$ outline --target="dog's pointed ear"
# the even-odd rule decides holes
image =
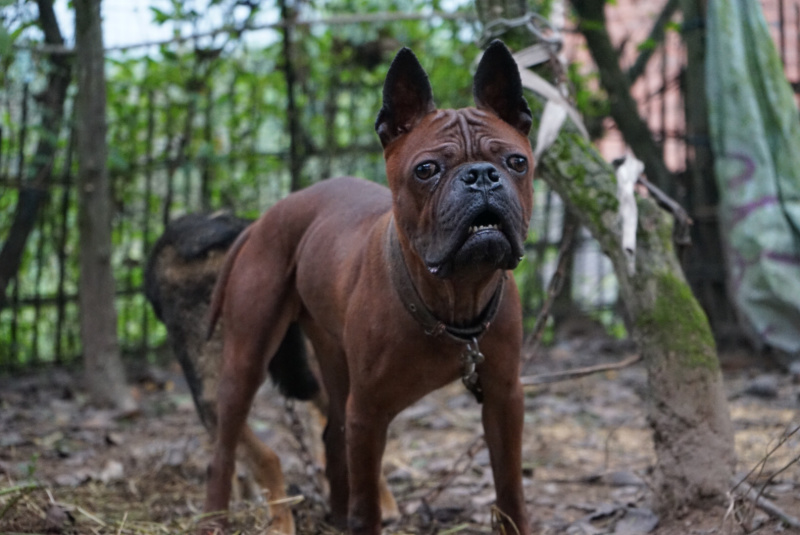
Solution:
[[[376,121],[375,128],[384,147],[403,134],[411,130],[422,117],[435,109],[432,92],[428,76],[411,50],[403,47],[398,53],[394,59],[388,71],[383,90],[383,104]]]
[[[493,112],[527,137],[532,124],[532,114],[523,94],[519,71],[516,63],[506,45],[499,40],[494,40],[485,51],[479,63],[473,82],[473,95],[477,109]]]

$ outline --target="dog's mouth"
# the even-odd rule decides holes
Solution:
[[[474,218],[468,227],[467,239],[476,234],[487,231],[494,231],[503,232],[503,223],[500,217],[496,214],[488,210],[480,213]]]
[[[487,206],[472,216],[466,214],[443,248],[438,250],[442,255],[426,263],[430,272],[444,279],[456,273],[478,269],[512,269],[518,262],[518,253],[519,245],[513,231],[513,225],[497,210]]]

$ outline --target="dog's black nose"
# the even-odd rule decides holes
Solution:
[[[471,164],[463,173],[460,178],[466,184],[472,189],[483,190],[493,189],[499,185],[501,176],[493,164],[486,162]]]

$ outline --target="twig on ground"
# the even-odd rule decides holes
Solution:
[[[800,519],[787,513],[770,500],[762,496],[763,489],[757,489],[744,481],[740,481],[735,488],[741,488],[744,492],[738,492],[742,497],[752,502],[753,504],[774,517],[779,519],[784,523],[794,528],[800,528]]]
[[[41,487],[41,485],[37,483],[28,483],[24,484],[18,485],[4,489],[0,489],[0,496],[3,496],[7,494],[11,494],[19,492],[29,492],[33,490],[37,489]]]
[[[439,532],[439,535],[453,535],[472,528],[470,524],[463,523],[458,525]]]
[[[116,533],[116,535],[121,535],[123,527],[124,527],[128,516],[127,510],[124,514]]]
[[[499,509],[496,505],[493,505],[491,509],[491,514],[493,530],[497,527],[499,532],[505,535],[512,535],[507,533],[503,522],[506,519],[513,529],[513,533],[517,535],[521,535],[518,527],[510,517]]]
[[[471,441],[469,445],[463,453],[457,458],[452,467],[437,486],[429,492],[422,498],[423,502],[428,503],[435,501],[438,497],[451,483],[457,476],[466,472],[472,464],[474,457],[484,445],[484,436],[480,435]],[[459,466],[461,462],[464,466]]]
[[[800,431],[800,424],[793,429],[787,433],[786,433],[779,439],[777,444],[743,477],[739,482],[735,484],[731,490],[733,493],[742,484],[757,470],[763,470],[763,467],[772,454],[780,448],[787,440]]]
[[[16,493],[5,505],[0,513],[0,520],[21,500],[33,491],[42,487],[37,483],[29,483],[0,490],[0,496]]]
[[[79,506],[76,506],[76,510],[97,524],[102,527],[107,527],[107,525],[104,521],[93,514],[87,511],[83,508]]]
[[[800,424],[791,430],[785,433],[779,438],[777,443],[739,482],[733,481],[733,486],[728,495],[735,496],[737,489],[742,488],[738,495],[747,500],[754,506],[779,519],[786,524],[795,528],[800,528],[800,519],[792,516],[782,510],[774,503],[763,497],[763,493],[769,485],[777,476],[785,471],[790,467],[800,462],[800,454],[794,457],[782,467],[774,472],[757,488],[745,481],[757,471],[760,477],[763,472],[770,457],[794,435],[800,432]],[[729,508],[726,519],[733,509]]]
[[[635,354],[621,361],[608,364],[603,364],[550,373],[545,373],[521,377],[521,382],[523,386],[529,386],[552,383],[578,378],[597,373],[621,369],[629,366],[641,360],[641,354]]]

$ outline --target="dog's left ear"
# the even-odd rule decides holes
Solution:
[[[494,40],[485,51],[480,61],[474,78],[473,89],[473,94],[476,106],[479,109],[493,112],[527,137],[532,124],[532,115],[529,107],[523,96],[522,85],[517,65],[510,52],[503,42],[499,40]]]
[[[388,71],[383,90],[383,105],[376,120],[375,128],[384,147],[403,134],[411,130],[422,117],[435,110],[432,91],[427,74],[412,51],[407,48],[402,48],[394,59]]]

